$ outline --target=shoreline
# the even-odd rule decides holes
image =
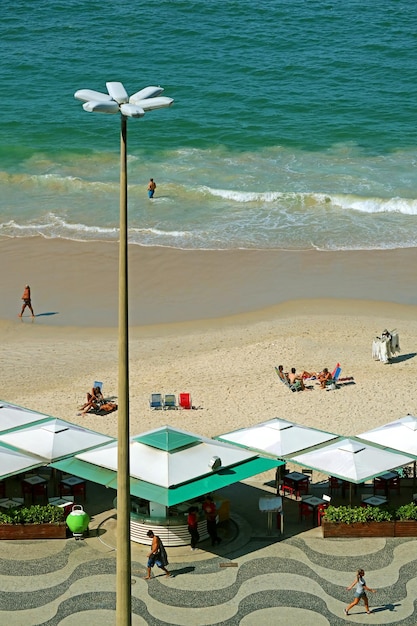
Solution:
[[[190,323],[196,320],[209,320],[243,314],[253,314],[291,301],[322,300],[342,300],[383,302],[417,306],[416,274],[417,248],[380,251],[341,252],[246,250],[206,251],[143,247],[129,245],[129,320],[131,326],[177,323]],[[37,237],[25,239],[0,239],[0,259],[7,270],[3,275],[0,305],[0,320],[14,319],[20,309],[24,284],[30,284],[37,325],[113,328],[117,326],[118,294],[118,244],[81,242]]]

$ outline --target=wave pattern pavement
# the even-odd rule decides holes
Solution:
[[[225,626],[267,624],[336,626],[350,622],[356,623],[393,624],[400,626],[414,626],[417,622],[415,599],[417,595],[417,578],[414,559],[417,543],[414,539],[323,540],[314,529],[277,542],[269,537],[248,537],[245,545],[225,540],[216,555],[201,550],[191,554],[187,548],[170,549],[172,579],[160,576],[158,571],[149,583],[144,580],[146,555],[146,547],[135,547],[132,564],[132,624],[136,625],[164,626],[171,624],[199,626],[213,624]],[[77,626],[115,624],[115,551],[104,547],[95,536],[81,542],[72,540],[32,542],[26,541],[2,542],[0,549],[0,623],[12,626],[51,626],[72,624],[76,620]],[[342,611],[354,593],[345,591],[358,567],[364,567],[369,582],[378,592],[370,597],[372,617],[366,615],[363,605],[356,607],[347,619]],[[220,567],[231,562],[237,567]]]

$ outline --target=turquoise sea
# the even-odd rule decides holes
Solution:
[[[130,95],[148,85],[161,85],[175,102],[172,108],[149,112],[141,119],[128,120],[129,241],[142,245],[216,249],[235,248],[352,250],[417,247],[417,4],[408,0],[140,0],[136,2],[85,0],[3,0],[0,33],[1,124],[0,129],[0,236],[17,237],[45,236],[81,240],[118,240],[120,122],[118,116],[87,113],[72,94],[83,87],[106,92],[106,81],[122,81]],[[150,176],[158,183],[154,201],[147,198],[146,188]]]

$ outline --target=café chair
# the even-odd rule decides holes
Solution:
[[[330,493],[334,493],[332,492],[342,488],[342,482],[340,479],[330,476],[329,479],[329,485]]]
[[[323,516],[324,516],[326,510],[329,506],[331,501],[331,496],[330,496],[326,494],[322,494],[322,499],[326,501],[324,503],[319,505],[317,509],[317,521],[319,526],[321,525]]]
[[[299,511],[300,521],[304,520],[303,519],[303,518],[307,520],[308,519],[313,517],[313,509],[311,508],[306,504],[302,501],[299,504]]]
[[[398,493],[396,494],[400,494],[400,478],[398,475],[397,477],[389,479],[388,484],[388,490],[394,490]]]
[[[85,503],[86,497],[86,482],[81,482],[77,484],[73,485],[66,485],[61,482],[59,486],[59,494],[61,498],[70,495],[74,496],[75,501],[79,496]]]
[[[283,496],[289,495],[291,497],[295,495],[295,489],[289,485],[285,484],[282,484],[280,490],[281,491]]]

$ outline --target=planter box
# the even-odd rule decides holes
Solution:
[[[29,539],[55,539],[66,538],[66,522],[58,524],[0,524],[0,540]]]
[[[330,522],[323,520],[322,525],[324,538],[333,537],[343,538],[364,537],[395,537],[395,521],[373,522],[357,522],[350,524]]]
[[[395,523],[395,537],[417,537],[417,520],[406,520],[402,521],[396,520]]]

